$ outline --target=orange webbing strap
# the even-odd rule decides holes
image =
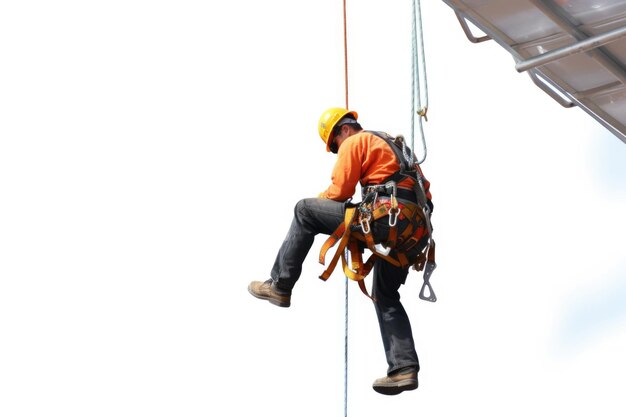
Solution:
[[[418,239],[422,237],[424,230],[423,228],[417,227],[419,222],[415,220],[416,215],[421,220],[421,213],[417,205],[410,203],[399,207],[394,197],[389,204],[382,204],[371,213],[374,221],[387,215],[391,215],[391,210],[398,210],[397,216],[411,219],[411,223],[402,233],[401,238],[403,241],[408,238],[414,239],[416,244]],[[408,266],[410,263],[403,250],[395,251],[395,257],[381,253],[376,249],[374,238],[371,232],[365,233],[355,233],[356,237],[365,241],[369,250],[380,258],[390,263],[395,266],[404,267]],[[391,226],[389,232],[387,245],[390,249],[395,247],[397,238],[397,227]],[[417,239],[413,238],[417,235]]]
[[[343,270],[347,278],[358,282],[360,288],[364,295],[365,295],[373,301],[377,300],[371,296],[370,296],[365,285],[364,279],[370,272],[378,256],[375,252],[372,254],[364,264],[362,260],[361,252],[356,242],[352,242],[350,246],[352,269],[348,267],[348,263],[344,255],[342,256]]]
[[[359,280],[358,283],[359,287],[364,295],[365,295],[373,301],[376,302],[377,300],[377,299],[370,295],[365,285],[365,281],[363,280]]]
[[[394,248],[396,246],[397,236],[397,227],[396,227],[398,219],[400,216],[400,211],[399,207],[398,202],[394,194],[392,194],[390,200],[390,207],[388,213],[390,227],[386,245],[390,248]]]
[[[319,278],[326,281],[330,276],[349,241],[350,235],[350,225],[353,223],[356,212],[356,207],[350,207],[345,209],[344,221],[327,240],[322,247],[320,253],[319,260],[322,265],[325,263],[325,256],[327,251],[336,244],[341,235],[341,241],[328,267]]]
[[[346,228],[345,221],[333,232],[325,242],[322,247],[320,251],[319,259],[319,263],[323,265],[325,264],[325,256],[328,250],[334,246],[342,237]]]
[[[362,273],[362,266],[363,264],[360,249],[359,251],[358,246],[351,242],[349,249],[351,261],[351,265],[348,264],[347,258],[344,253],[341,257],[343,270],[346,277],[352,280],[357,281],[361,280],[365,277]]]
[[[402,260],[400,260],[382,253],[376,249],[373,234],[370,227],[367,233],[363,232],[355,233],[356,237],[361,240],[364,240],[369,250],[374,254],[392,264],[395,266],[405,266],[409,265],[407,260],[403,265]],[[378,207],[372,211],[372,220],[375,221],[387,215],[390,209],[387,205],[382,204]],[[390,227],[390,231],[392,230],[396,231],[396,227]],[[367,274],[363,275],[363,279],[364,278]],[[395,234],[394,236],[393,235],[395,241]],[[406,260],[406,257],[403,258]]]
[[[372,221],[378,220],[379,219],[387,215],[389,211],[389,208],[384,204],[379,205],[376,209],[372,210]]]
[[[323,245],[319,257],[320,263],[324,264],[325,256],[328,250],[340,241],[336,251],[328,267],[319,278],[326,281],[330,276],[335,268],[339,258],[341,258],[344,273],[348,279],[357,281],[362,292],[369,298],[375,301],[369,294],[364,283],[364,278],[368,275],[372,268],[377,257],[377,254],[372,254],[367,261],[363,263],[361,252],[357,240],[351,239],[351,231],[350,226],[355,222],[356,208],[347,208],[344,217],[344,221],[331,235]],[[349,266],[344,252],[346,248],[350,251],[351,265]]]
[[[360,248],[358,244],[354,239],[350,239],[349,246],[350,256],[352,267],[351,265],[352,270],[361,271],[363,263],[362,258],[362,253]],[[354,279],[360,279],[358,278],[351,278]],[[366,275],[366,274],[362,276],[364,277]]]
[[[358,207],[352,207],[346,208],[343,222],[329,237],[323,245],[320,251],[319,262],[324,265],[326,253],[339,242],[335,253],[328,267],[319,278],[326,281],[334,270],[340,257],[342,261],[343,272],[347,278],[358,282],[361,291],[369,298],[375,301],[369,294],[365,286],[364,279],[372,269],[377,259],[382,259],[395,266],[405,267],[411,264],[406,254],[421,239],[432,230],[426,214],[419,206],[413,204],[405,204],[395,207],[400,218],[407,218],[411,220],[410,224],[403,232],[400,237],[401,243],[397,249],[390,254],[378,252],[374,239],[370,223],[390,214],[394,207],[393,201],[391,204],[381,204],[371,211],[371,216],[369,220],[358,219]],[[437,301],[428,279],[436,266],[435,259],[435,242],[430,238],[425,251],[419,254],[417,259],[413,263],[414,268],[419,271],[424,268],[424,284],[420,293],[420,298],[430,301]],[[365,242],[372,254],[364,264],[359,241]],[[360,224],[362,220],[361,230],[352,232],[351,226]],[[391,235],[392,241],[387,243],[395,246],[397,232]],[[347,258],[348,250],[350,254],[350,265]],[[424,295],[427,288],[430,295]],[[389,230],[395,230],[396,226],[392,226]],[[368,229],[366,234],[362,229]]]
[[[374,239],[373,234],[371,230],[367,233],[362,234],[364,240],[367,245],[368,248],[374,253],[378,252],[377,251],[375,247],[375,243]]]
[[[388,248],[395,248],[397,241],[397,227],[390,227],[389,232],[386,244]]]

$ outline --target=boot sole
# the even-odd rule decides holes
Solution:
[[[262,300],[266,300],[270,302],[272,304],[280,307],[284,307],[285,308],[290,306],[290,301],[283,301],[277,300],[273,298],[261,295],[254,293],[249,287],[248,289],[249,293],[255,297]]]
[[[373,385],[373,389],[377,392],[384,395],[396,395],[401,393],[404,391],[414,390],[418,388],[418,383],[416,379],[409,379],[395,383],[386,384],[380,385]]]

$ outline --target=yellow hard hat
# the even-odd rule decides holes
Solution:
[[[348,110],[344,108],[340,108],[334,107],[326,110],[321,116],[319,120],[318,127],[318,131],[321,138],[326,145],[327,152],[330,152],[330,145],[329,140],[333,129],[342,118],[349,114],[353,116],[355,120],[359,118],[357,112]]]

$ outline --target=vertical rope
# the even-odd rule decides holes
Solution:
[[[348,285],[349,281],[347,277],[345,279],[345,300],[344,309],[345,313],[344,328],[344,417],[347,417],[348,395],[348,310]]]
[[[348,314],[349,310],[348,301],[348,277],[345,277],[345,296],[344,311],[345,315],[344,324],[344,417],[347,417],[348,403]],[[345,91],[345,108],[350,110],[349,103],[348,72],[348,62],[347,39],[347,13],[346,0],[343,0],[343,25],[344,31],[343,35],[344,45],[344,69]],[[346,255],[348,252],[347,247],[346,249]]]
[[[412,15],[413,19],[412,32],[412,94],[411,117],[411,150],[415,151],[414,142],[415,126],[415,114],[419,114],[419,127],[423,149],[423,158],[416,163],[421,164],[426,159],[427,153],[426,142],[423,127],[423,120],[427,120],[428,100],[428,89],[427,84],[426,69],[421,11],[421,5],[420,0],[412,0]],[[413,153],[409,156],[405,154],[405,158],[409,160],[411,166],[413,163]],[[422,81],[422,77],[424,88],[424,103],[422,106],[422,93],[421,89]],[[419,38],[420,42],[418,47],[418,23],[419,21]],[[414,110],[417,103],[418,111]],[[421,62],[417,62],[421,58]]]
[[[343,34],[344,46],[344,68],[345,90],[345,108],[349,110],[349,101],[348,96],[349,98],[348,77],[348,63],[347,40],[347,13],[346,0],[343,0],[343,26],[344,30]]]

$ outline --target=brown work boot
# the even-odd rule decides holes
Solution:
[[[255,297],[261,299],[266,300],[275,305],[282,307],[290,307],[290,291],[284,291],[278,290],[272,280],[270,279],[264,282],[256,281],[251,282],[248,287],[248,291]]]
[[[414,390],[418,388],[417,369],[414,367],[407,367],[393,373],[385,377],[376,379],[373,384],[373,389],[380,394],[389,395],[396,395],[406,390]]]

